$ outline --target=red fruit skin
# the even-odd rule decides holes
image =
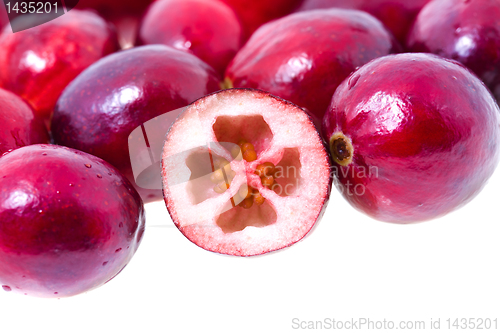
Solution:
[[[421,52],[434,53],[444,57],[459,61],[476,73],[495,94],[496,99],[500,101],[500,27],[498,23],[500,15],[500,2],[492,0],[475,0],[471,1],[455,0],[440,0],[431,2],[421,11],[416,20],[411,32],[408,37],[407,48],[414,52]]]
[[[262,26],[238,53],[227,69],[226,76],[232,83],[234,87],[255,88],[264,90],[307,109],[315,122],[319,124],[337,87],[352,71],[373,59],[399,50],[397,43],[379,21],[368,14],[360,11],[336,9],[296,13]]]
[[[303,11],[316,9],[337,8],[359,9],[369,13],[381,20],[400,42],[404,44],[407,35],[412,23],[419,12],[430,0],[348,0],[305,0],[297,11]]]
[[[55,142],[59,144],[81,150],[102,158],[118,168],[136,187],[145,202],[163,199],[162,190],[149,190],[138,187],[135,183],[129,154],[128,137],[133,130],[147,121],[166,112],[180,108],[209,93],[220,90],[219,80],[214,70],[208,65],[193,55],[162,45],[148,45],[120,52],[104,58],[90,67],[74,80],[63,93],[56,106],[51,128]]]
[[[117,50],[118,44],[115,33],[109,25],[100,17],[92,12],[86,11],[71,10],[70,12],[49,22],[33,28],[13,34],[10,28],[5,28],[0,36],[0,86],[14,92],[29,102],[37,114],[46,120],[50,118],[55,104],[63,89],[82,71],[100,58]]]
[[[335,165],[339,186],[345,198],[356,208],[376,219],[388,222],[407,223],[423,221],[442,216],[470,201],[482,188],[497,166],[499,154],[500,126],[500,110],[483,83],[464,67],[457,62],[426,54],[400,54],[377,59],[362,67],[338,87],[323,121],[324,137],[329,141],[333,134],[341,132],[353,142],[353,162],[347,166]]]
[[[134,0],[79,0],[75,8],[82,9],[91,8],[97,10],[99,13],[107,18],[112,17],[123,15],[131,15],[140,16],[144,11],[154,0],[140,0],[142,1]]]
[[[5,290],[37,297],[63,297],[72,296],[101,286],[118,274],[129,262],[139,245],[144,231],[145,215],[142,201],[130,183],[113,167],[99,158],[69,148],[51,145],[35,145],[18,149],[0,158],[0,264],[0,283]]]
[[[165,44],[180,50],[190,52],[203,60],[213,67],[222,77],[227,66],[241,46],[242,40],[242,27],[233,10],[222,2],[201,0],[164,0],[154,2],[149,8],[143,19],[140,27],[138,44]]]
[[[49,141],[47,130],[42,121],[35,116],[33,110],[18,96],[10,92],[0,88],[0,156],[9,151],[28,145],[40,143],[48,143]]]
[[[92,9],[96,11],[115,26],[117,33],[120,45],[123,49],[127,49],[133,47],[135,43],[140,19],[149,5],[155,1],[153,0],[79,0],[75,8],[82,9]],[[71,5],[68,0],[66,0],[65,3],[67,7]]]
[[[220,0],[229,5],[236,13],[241,20],[244,28],[245,41],[263,24],[272,20],[282,17],[291,13],[298,7],[303,0],[274,0],[271,2],[263,0]]]
[[[9,21],[6,10],[5,11],[5,6],[0,6],[0,29],[9,24]]]

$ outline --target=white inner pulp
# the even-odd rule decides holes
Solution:
[[[186,236],[201,247],[223,253],[242,255],[250,255],[284,247],[301,239],[313,226],[322,210],[329,188],[329,162],[321,140],[310,120],[303,111],[259,92],[229,90],[205,98],[191,105],[170,130],[164,147],[162,173],[165,199],[173,221]],[[217,159],[229,162],[229,175],[225,169],[226,180],[232,175],[229,188],[222,193],[214,191],[214,174]],[[254,203],[248,210],[238,205],[243,199],[238,193],[241,188],[250,186],[260,193],[265,200],[261,205]],[[263,187],[260,176],[255,174],[256,166],[268,162],[275,164],[274,183],[270,188]],[[239,156],[233,159],[234,148],[241,140],[245,140],[254,146],[258,158],[250,163]]]

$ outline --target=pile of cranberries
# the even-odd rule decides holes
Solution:
[[[5,291],[40,297],[69,297],[99,287],[118,275],[131,259],[140,244],[145,227],[144,204],[163,199],[174,224],[187,239],[205,250],[233,256],[255,256],[288,247],[304,238],[324,213],[334,183],[353,207],[376,220],[402,224],[432,220],[464,206],[480,192],[497,167],[500,156],[500,38],[500,2],[487,0],[371,0],[361,1],[315,0],[274,1],[272,7],[265,0],[188,0],[126,1],[106,0],[81,3],[54,20],[41,24],[37,15],[8,15],[26,29],[13,34],[5,8],[0,6],[0,164],[0,284]],[[147,188],[140,187],[135,162],[151,161]],[[138,154],[128,152],[131,144],[145,146]],[[168,117],[181,108],[182,114]],[[143,135],[131,135],[138,128]]]

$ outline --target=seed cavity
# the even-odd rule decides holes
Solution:
[[[228,161],[224,159],[216,159],[213,163],[216,170],[211,174],[210,179],[212,183],[216,184],[213,189],[216,193],[221,194],[228,190],[236,173],[231,169]],[[258,206],[262,205],[266,200],[257,189],[243,184],[242,186],[231,200],[233,205],[237,205],[245,209],[250,209],[254,204]],[[253,144],[244,139],[240,139],[237,143],[231,150],[231,154],[233,158],[238,159],[241,155],[246,162],[252,162],[257,160],[257,153]],[[271,188],[275,182],[275,178],[276,166],[270,162],[265,162],[257,165],[254,173],[260,177],[262,185],[267,188]]]

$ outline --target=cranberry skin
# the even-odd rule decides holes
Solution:
[[[242,40],[242,27],[233,10],[222,2],[201,0],[161,0],[153,3],[149,8],[140,26],[138,44],[165,44],[184,51],[190,52],[206,62],[219,72],[222,77],[227,66],[241,46]]]
[[[102,57],[117,50],[118,46],[115,33],[102,18],[92,12],[72,10],[66,14],[52,21],[30,29],[13,34],[9,29],[4,29],[0,37],[0,86],[14,92],[29,102],[37,114],[48,120],[53,110],[55,103],[63,90],[81,71]]]
[[[113,17],[125,15],[129,15],[140,16],[144,11],[154,0],[87,0],[80,0],[75,8],[82,9],[87,8],[91,8],[96,10],[102,15],[108,18]]]
[[[398,50],[397,44],[389,33],[377,19],[362,11],[338,9],[329,9],[296,13],[269,23],[259,29],[239,52],[227,69],[226,76],[232,83],[234,87],[253,88],[262,89],[307,109],[315,121],[319,124],[337,87],[353,70],[375,58],[383,56]]]
[[[337,163],[335,168],[340,188],[346,199],[355,207],[378,220],[399,223],[409,223],[432,219],[443,215],[465,204],[477,194],[494,171],[498,162],[500,139],[500,110],[488,90],[479,79],[459,63],[428,54],[400,54],[377,59],[362,67],[340,86],[333,97],[331,105],[322,123],[326,141],[341,132],[352,144],[352,162],[345,167]],[[330,147],[334,161],[339,152]]]
[[[104,58],[87,69],[72,82],[62,94],[56,106],[51,127],[55,143],[81,150],[102,158],[116,167],[135,185],[128,147],[128,137],[133,130],[147,121],[166,112],[186,106],[195,100],[209,93],[220,90],[218,76],[211,67],[193,55],[162,45],[149,45],[122,51]],[[161,190],[148,190],[136,187],[145,202],[164,199]]]
[[[0,88],[0,156],[8,151],[28,145],[39,143],[48,143],[49,139],[47,130],[42,121],[35,116],[33,110],[18,96],[10,92]]]
[[[0,29],[9,24],[9,20],[4,6],[0,6]]]
[[[342,8],[357,9],[365,11],[380,19],[403,45],[407,35],[415,18],[419,12],[430,0],[348,0],[305,0],[298,10],[300,11],[316,9],[334,8]]]
[[[117,275],[129,262],[140,243],[144,229],[145,217],[143,205],[139,195],[128,181],[113,167],[97,157],[65,147],[50,145],[35,145],[17,149],[0,158],[0,245],[0,284],[15,292],[40,297],[63,297],[72,296],[99,287]]]
[[[297,8],[303,0],[274,0],[271,2],[264,0],[220,0],[229,5],[236,13],[241,20],[244,28],[245,40],[249,38],[253,33],[256,30],[263,24],[272,20],[282,17],[291,13]]]
[[[498,23],[500,15],[500,2],[493,0],[440,0],[429,3],[418,16],[411,32],[408,37],[407,48],[415,52],[421,52],[434,53],[444,57],[459,61],[475,72],[494,93],[496,98],[500,101],[500,27]]]

